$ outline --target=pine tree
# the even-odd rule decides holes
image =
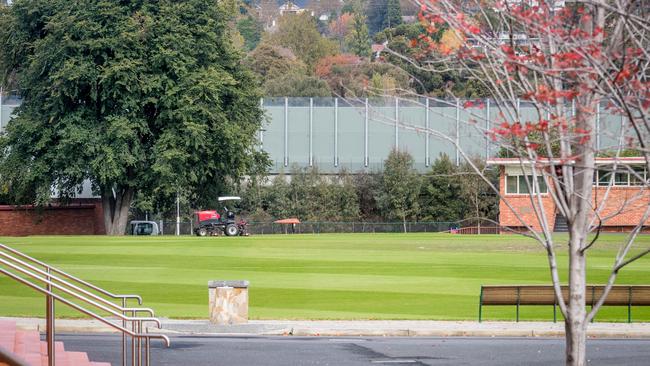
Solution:
[[[404,232],[407,231],[406,223],[407,219],[414,219],[418,216],[420,209],[418,202],[418,197],[420,193],[421,184],[421,180],[419,175],[413,167],[413,157],[407,152],[401,152],[395,149],[389,155],[384,163],[385,169],[382,176],[380,189],[376,198],[379,207],[387,217],[389,219],[398,219],[402,221]]]
[[[427,221],[456,221],[462,219],[465,205],[463,201],[458,198],[461,197],[461,187],[457,169],[446,154],[442,154],[433,164],[431,170],[425,177],[425,181],[420,199],[422,208],[422,220]]]
[[[400,5],[399,0],[387,0],[386,5],[386,11],[385,16],[383,20],[382,27],[384,29],[389,28],[393,28],[401,24],[402,24],[402,14]]]
[[[359,13],[355,13],[353,20],[352,29],[346,40],[349,51],[361,57],[369,57],[371,53],[370,39],[366,22],[366,17]]]
[[[368,16],[367,21],[370,34],[373,35],[379,32],[383,29],[384,18],[385,19],[387,11],[387,0],[369,0],[367,6],[367,12]]]

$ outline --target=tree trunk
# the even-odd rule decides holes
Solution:
[[[405,214],[403,217],[403,227],[404,233],[407,233],[406,218]]]
[[[586,291],[586,258],[584,254],[579,251],[582,243],[580,229],[573,227],[570,233],[571,236],[569,246],[570,253],[569,264],[569,300],[567,304],[567,313],[565,318],[566,346],[566,365],[577,366],[582,366],[586,365],[586,330],[587,330],[585,301]]]
[[[478,235],[482,234],[481,233],[481,220],[479,203],[478,196],[478,185],[477,183],[475,199],[476,205],[476,214],[478,231]]]
[[[104,221],[107,235],[118,236],[125,234],[128,221],[129,210],[133,200],[134,192],[133,188],[107,188],[102,190],[102,198]]]
[[[583,250],[588,242],[589,224],[592,213],[592,190],[595,161],[594,145],[595,141],[595,114],[596,106],[594,100],[588,97],[579,97],[577,104],[585,108],[576,108],[576,127],[591,132],[589,144],[579,142],[579,137],[574,138],[575,163],[572,170],[573,176],[566,179],[570,181],[573,177],[573,189],[569,201],[570,210],[569,231],[569,300],[567,304],[565,321],[566,343],[566,364],[573,366],[586,366],[586,335],[588,323],[586,319],[586,252]]]

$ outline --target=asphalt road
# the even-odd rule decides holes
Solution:
[[[333,366],[436,365],[563,365],[564,340],[554,338],[418,338],[380,337],[346,338],[320,337],[199,337],[181,336],[172,338],[172,348],[164,349],[160,342],[152,342],[152,365],[210,366],[248,366],[329,365]],[[588,365],[650,365],[650,339],[592,339],[588,341]],[[120,366],[120,337],[111,335],[71,335],[57,335],[57,339],[65,342],[66,350],[87,352],[93,361],[109,361],[114,366]]]

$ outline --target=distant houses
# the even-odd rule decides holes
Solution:
[[[290,0],[279,6],[279,12],[280,16],[283,16],[289,14],[301,14],[308,10],[307,9],[301,8]]]

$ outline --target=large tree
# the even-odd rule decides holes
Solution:
[[[387,12],[387,0],[369,0],[366,6],[367,12],[367,19],[369,31],[371,35],[373,35],[378,32],[384,29],[384,20],[386,16]]]
[[[381,185],[376,198],[379,208],[383,210],[383,214],[389,219],[398,219],[402,221],[404,232],[407,232],[406,220],[417,218],[420,208],[418,202],[418,197],[420,193],[421,182],[421,178],[417,171],[413,167],[414,161],[413,157],[407,152],[401,151],[395,149],[390,152],[384,163],[384,170],[381,180]]]
[[[296,57],[290,49],[263,43],[250,53],[244,62],[257,74],[265,97],[326,97],[332,94],[326,82],[316,77],[309,75],[306,65]]]
[[[404,71],[389,64],[373,62],[363,60],[356,55],[344,54],[334,56],[326,57],[320,60],[316,66],[315,71],[316,75],[326,82],[334,94],[340,97],[352,98],[352,97],[375,96],[378,94],[408,92],[409,88],[409,76]]]
[[[360,12],[355,13],[352,19],[352,25],[350,33],[346,38],[346,43],[350,52],[358,56],[367,58],[372,54],[371,46],[371,42],[368,31],[368,28],[366,24],[366,17]]]
[[[446,154],[441,154],[439,158],[433,163],[430,171],[425,176],[420,199],[421,205],[421,219],[425,221],[435,221],[439,222],[458,221],[463,218],[465,203],[463,200],[459,199],[461,195],[461,180],[458,175],[458,170]]]
[[[339,52],[339,48],[335,42],[324,37],[320,33],[317,27],[316,20],[306,12],[301,14],[288,14],[281,17],[278,22],[278,29],[268,37],[266,41],[274,45],[288,48],[294,53],[296,57],[305,63],[311,70],[320,59],[326,56],[337,54]]]
[[[1,140],[0,174],[10,185],[14,198],[44,204],[50,199],[52,187],[64,198],[73,196],[84,180],[90,180],[95,191],[101,195],[107,232],[116,236],[124,233],[130,206],[135,196],[172,197],[180,190],[191,193],[195,199],[213,194],[225,181],[238,179],[255,161],[255,132],[260,126],[262,115],[259,105],[259,96],[250,72],[242,66],[239,54],[232,45],[227,31],[233,7],[230,2],[191,0],[180,2],[169,0],[122,2],[108,0],[81,2],[62,0],[19,0],[0,17],[0,43],[3,81],[15,80],[25,99]]]
[[[386,14],[383,21],[382,25],[384,29],[389,28],[395,27],[402,24],[402,15],[401,8],[399,0],[387,0],[386,7]]]

